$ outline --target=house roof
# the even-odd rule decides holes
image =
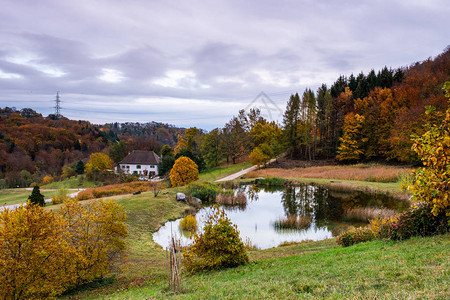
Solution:
[[[152,151],[140,150],[134,150],[122,160],[119,164],[131,164],[152,165],[156,165],[159,163],[160,159],[158,155]]]

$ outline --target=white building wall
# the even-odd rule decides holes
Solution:
[[[158,174],[158,169],[157,165],[144,165],[126,164],[120,164],[120,169],[125,173],[130,174],[134,174],[136,171],[136,174],[141,176],[145,176],[145,171],[147,171],[147,178],[153,171],[157,176]],[[140,168],[137,167],[141,166],[140,167]]]

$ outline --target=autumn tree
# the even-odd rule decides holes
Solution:
[[[221,139],[221,130],[217,128],[212,130],[207,134],[203,136],[201,143],[201,151],[206,163],[207,168],[211,168],[217,166],[223,157]]]
[[[62,238],[65,233],[66,228],[64,219],[50,211],[45,210],[35,205],[29,205],[13,210],[5,209],[0,211],[0,280],[1,284],[0,293],[0,299],[20,299],[53,297],[63,292],[71,284],[71,267],[67,265],[71,250],[66,240]]]
[[[363,144],[366,140],[363,139],[361,135],[361,130],[363,126],[364,122],[364,116],[360,116],[359,114],[350,113],[345,117],[344,124],[344,132],[342,138],[340,138],[341,143],[338,149],[338,154],[337,158],[341,161],[358,161],[362,157],[363,153]]]
[[[89,161],[86,165],[85,168],[88,175],[92,176],[92,175],[100,173],[107,170],[112,169],[113,165],[113,163],[111,159],[107,154],[101,153],[94,153],[90,155],[90,157]]]
[[[198,179],[198,175],[199,173],[197,165],[191,159],[187,157],[182,156],[176,160],[174,165],[170,173],[170,177],[171,183],[173,187],[185,185]]]
[[[260,149],[259,147],[255,147],[252,151],[250,155],[249,156],[250,159],[252,164],[258,166],[263,164],[265,159],[264,155]]]
[[[284,131],[283,129],[284,140],[288,148],[291,158],[293,157],[296,151],[298,140],[298,131],[297,131],[300,112],[300,96],[296,93],[295,95],[291,95],[286,108],[283,118],[283,123]]]
[[[87,204],[82,204],[74,200],[71,200],[64,203],[59,213],[67,222],[67,231],[64,237],[73,252],[71,258],[74,262],[73,275],[74,285],[78,285],[90,282],[110,272],[112,268],[124,261],[126,244],[124,238],[128,235],[125,223],[126,215],[122,207],[118,205],[112,200],[105,201],[100,200]]]
[[[415,201],[425,201],[433,205],[432,211],[435,216],[444,211],[449,218],[450,216],[450,194],[449,190],[450,184],[450,108],[448,108],[445,114],[444,120],[439,124],[428,124],[428,131],[419,137],[415,137],[413,149],[421,159],[424,167],[420,168],[415,171],[415,181],[411,188]],[[444,88],[446,96],[450,98],[450,82],[446,82]],[[428,106],[426,114],[437,114],[434,107]]]
[[[111,146],[109,150],[109,155],[112,160],[116,163],[117,163],[123,160],[127,154],[127,146],[125,142],[126,141],[121,140],[119,141],[118,141]]]
[[[226,123],[222,131],[222,136],[223,150],[228,162],[230,158],[235,165],[236,160],[245,154],[247,150],[249,143],[248,132],[246,132],[246,125],[243,119],[238,117],[233,117],[230,121]]]

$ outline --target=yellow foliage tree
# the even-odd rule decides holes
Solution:
[[[415,182],[410,188],[413,194],[413,199],[417,201],[424,201],[432,204],[432,211],[434,215],[445,212],[448,218],[450,215],[450,123],[450,108],[448,108],[444,116],[444,120],[439,124],[427,124],[429,130],[420,137],[416,136],[412,149],[419,155],[425,168],[420,168],[414,171],[415,177]],[[446,92],[446,96],[450,98],[450,82],[446,82],[443,89]],[[427,115],[438,115],[434,107],[427,107]]]
[[[101,172],[110,169],[112,169],[113,165],[113,163],[111,159],[107,154],[102,153],[98,152],[100,153],[94,153],[90,155],[90,157],[89,161],[86,165],[85,168],[86,172],[88,175],[92,175],[94,173]]]
[[[358,114],[350,113],[345,116],[343,130],[343,135],[340,139],[341,143],[338,149],[339,155],[336,157],[341,161],[356,161],[360,159],[363,154],[362,144],[368,140],[363,138],[361,132],[365,118]]]
[[[174,165],[170,173],[170,178],[172,186],[176,187],[177,186],[182,186],[194,181],[198,179],[198,166],[189,157],[181,156],[176,160]]]
[[[82,205],[74,200],[70,200],[64,204],[59,212],[47,211],[38,206],[32,205],[23,206],[13,210],[5,209],[0,212],[0,299],[53,298],[68,289],[84,283],[88,283],[108,273],[117,262],[122,259],[125,248],[124,238],[128,235],[124,221],[126,216],[122,208],[112,201],[97,201],[93,203]]]
[[[68,233],[66,237],[70,246],[73,251],[72,258],[76,262],[74,270],[75,285],[87,283],[108,273],[114,265],[124,259],[125,241],[123,240],[127,235],[127,231],[125,223],[126,215],[122,207],[118,205],[112,200],[105,201],[99,200],[92,203],[83,205],[74,200],[68,200],[62,207],[60,213],[68,222]]]
[[[261,148],[257,147],[253,149],[253,150],[249,156],[250,159],[252,164],[255,165],[261,165],[263,164],[265,159],[264,155],[260,149]]]
[[[0,293],[0,299],[16,299],[50,297],[57,295],[65,290],[71,279],[69,269],[64,258],[65,254],[71,251],[66,240],[62,238],[66,229],[64,219],[60,216],[34,205],[27,205],[13,210],[5,209],[0,212],[0,280],[1,284]]]

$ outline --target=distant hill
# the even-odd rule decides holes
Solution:
[[[140,149],[152,150],[159,152],[163,144],[176,145],[178,134],[183,134],[185,129],[165,124],[153,122],[145,124],[134,123],[95,125],[87,121],[75,121],[63,117],[58,119],[53,115],[46,117],[27,107],[21,110],[6,107],[0,109],[0,181],[0,185],[12,187],[21,186],[26,186],[48,174],[56,176],[60,175],[64,166],[76,163],[79,160],[87,161],[90,154],[96,152],[108,152],[109,147],[119,140],[125,140],[128,150]]]

